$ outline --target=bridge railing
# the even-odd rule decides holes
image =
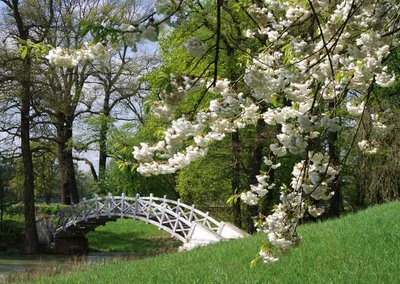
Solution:
[[[220,223],[206,213],[194,208],[194,205],[190,206],[180,202],[180,200],[175,201],[164,198],[153,197],[152,193],[149,197],[142,197],[138,194],[134,197],[128,197],[123,194],[120,196],[114,196],[110,195],[101,197],[97,196],[91,199],[86,200],[85,198],[78,204],[73,204],[69,207],[62,210],[51,219],[51,223],[53,227],[53,236],[61,232],[65,232],[70,226],[83,225],[82,221],[86,222],[90,219],[104,217],[112,218],[119,217],[124,217],[138,219],[155,225],[167,231],[185,243],[188,238],[191,228],[195,222],[202,224],[211,230],[217,233]]]
[[[205,213],[195,208],[194,204],[190,206],[184,203],[181,203],[179,198],[177,201],[166,199],[166,195],[164,198],[154,197],[153,198],[152,194],[148,197],[140,197],[145,200],[150,200],[150,199],[154,201],[163,202],[167,200],[168,203],[173,205],[172,207],[170,204],[170,209],[180,213],[187,218],[189,222],[196,222],[202,224],[211,230],[217,232],[220,225],[220,222],[209,216],[209,212]]]

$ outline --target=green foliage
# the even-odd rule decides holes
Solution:
[[[400,110],[400,100],[398,95],[400,91],[400,79],[395,84],[388,88],[374,87],[372,96],[368,102],[368,106],[361,120],[361,125],[356,137],[356,141],[375,139],[379,142],[379,152],[374,155],[363,154],[359,149],[357,143],[350,145],[356,132],[353,118],[346,117],[345,110],[342,119],[342,129],[337,144],[344,155],[348,155],[347,162],[341,174],[341,185],[346,209],[350,211],[355,211],[373,204],[394,200],[399,197],[400,193],[399,189],[400,185],[399,179],[400,173],[399,167],[400,161],[399,149],[400,145],[399,141],[400,122],[399,118]],[[371,137],[372,120],[370,114],[386,112],[383,123],[387,125],[386,133],[380,137]],[[388,57],[385,64],[390,72],[399,73],[400,52],[393,52]]]
[[[145,177],[141,175],[131,166],[125,165],[121,167],[120,161],[114,161],[109,164],[109,169],[106,175],[105,181],[100,185],[101,189],[100,193],[110,192],[117,195],[124,193],[128,196],[134,196],[138,193],[143,196],[149,196],[151,192],[156,196],[161,197],[165,195],[169,198],[173,199],[177,198],[174,188],[174,183],[169,176],[157,176]]]
[[[19,39],[18,42],[20,46],[18,47],[17,52],[21,53],[21,58],[24,59],[28,56],[31,56],[32,51],[36,59],[38,59],[43,56],[47,54],[53,47],[51,45],[43,43],[33,43],[32,41]]]
[[[78,169],[78,167],[75,167],[76,179],[78,191],[79,196],[82,198],[83,197],[87,197],[85,198],[91,197],[95,193],[94,188],[96,185],[96,183],[93,177],[90,172],[85,172],[81,170]]]
[[[58,176],[58,168],[56,164],[56,157],[51,153],[43,153],[42,155],[34,158],[35,174],[35,196],[43,198],[47,203],[51,203],[51,198],[59,196],[59,190],[60,184]]]
[[[8,207],[4,209],[3,216],[3,221],[2,226],[0,232],[0,251],[5,251],[7,255],[8,253],[15,254],[15,253],[20,254],[19,249],[19,245],[23,242],[24,220],[24,207],[22,203],[15,204],[15,200],[11,203],[8,203]],[[67,206],[59,204],[35,204],[35,211],[36,221],[45,217],[51,217]]]
[[[38,199],[42,199],[46,202],[50,204],[51,198],[59,196],[59,187],[58,168],[56,164],[56,158],[53,153],[47,152],[41,152],[33,157],[34,171],[35,197]],[[23,184],[24,180],[24,171],[22,159],[15,160],[15,173],[10,183],[14,191],[17,195],[20,200],[22,199],[24,186]]]
[[[163,123],[161,123],[153,117],[148,117],[146,121],[146,127],[141,127],[137,124],[133,123],[126,123],[118,128],[113,128],[111,132],[111,137],[109,141],[112,159],[109,164],[105,179],[99,182],[93,192],[104,194],[110,192],[119,195],[123,193],[129,196],[135,196],[137,192],[144,196],[148,196],[151,192],[156,196],[162,196],[167,195],[169,198],[176,199],[175,184],[173,177],[170,175],[145,177],[139,174],[136,170],[136,161],[133,160],[132,151],[133,147],[143,141],[158,141],[164,130]]]
[[[13,243],[18,236],[20,231],[18,230],[16,225],[14,224],[18,220],[13,220],[10,216],[8,212],[11,207],[17,202],[17,198],[15,194],[10,186],[10,181],[15,170],[11,161],[4,160],[0,160],[0,250],[7,248],[8,244]]]
[[[196,204],[196,206],[218,206],[225,205],[225,203],[232,193],[231,182],[232,170],[231,153],[229,148],[223,146],[230,143],[229,139],[224,139],[224,140],[214,145],[206,157],[199,160],[193,163],[179,172],[177,178],[177,185],[176,189],[180,196],[183,202],[190,204]]]
[[[259,264],[250,270],[249,264],[258,254],[260,242],[267,237],[263,234],[259,234],[253,237],[215,244],[200,248],[184,253],[165,255],[132,262],[122,262],[96,267],[89,271],[68,274],[50,278],[40,278],[34,283],[54,283],[97,282],[110,283],[114,281],[117,274],[119,282],[164,283],[294,283],[361,283],[400,283],[400,275],[397,271],[400,260],[400,243],[397,238],[400,233],[399,217],[400,203],[395,202],[390,204],[372,207],[365,211],[322,223],[316,223],[303,226],[299,229],[303,239],[301,246],[288,255],[282,255],[277,263],[267,265]]]
[[[65,207],[69,207],[69,205],[64,205],[57,203],[48,204],[44,204],[36,203],[35,206],[35,211],[36,219],[40,219],[44,217],[50,217],[56,214],[61,210],[67,208]],[[24,208],[22,203],[18,203],[8,208],[7,213],[10,216],[14,216],[12,217],[18,220],[19,219],[23,219],[23,214]]]
[[[105,26],[99,23],[96,23],[92,21],[82,21],[81,24],[81,30],[80,35],[83,39],[89,32],[93,38],[93,42],[99,42],[105,40],[109,41],[113,43],[117,41],[118,37],[121,33],[119,30],[111,26]]]
[[[294,53],[294,49],[292,44],[290,43],[286,44],[288,45],[283,46],[281,50],[283,51],[284,55],[284,63],[285,65],[289,65],[291,60],[293,57]]]
[[[51,217],[58,213],[60,210],[64,209],[69,206],[68,205],[56,204],[37,204],[35,207],[36,214],[37,218],[46,217]]]
[[[0,251],[8,251],[11,247],[15,246],[19,242],[21,242],[23,229],[24,229],[24,225],[23,210],[17,206],[14,205],[7,208],[2,212],[2,223],[0,233]],[[17,207],[20,210],[16,210]]]

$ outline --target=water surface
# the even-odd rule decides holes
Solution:
[[[6,275],[20,272],[32,269],[36,269],[43,265],[48,266],[59,264],[70,261],[71,262],[76,262],[78,263],[83,261],[82,256],[61,255],[47,254],[36,256],[6,256],[4,257],[0,256],[0,279],[4,278]],[[85,256],[85,260],[87,263],[108,260],[110,260],[121,257],[130,257],[134,254],[127,252],[91,252]]]

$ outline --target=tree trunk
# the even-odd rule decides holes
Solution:
[[[31,77],[31,64],[30,49],[23,59],[21,72],[18,73],[17,79],[21,86],[21,128],[20,132],[21,136],[21,153],[23,162],[24,174],[24,223],[25,229],[24,250],[26,254],[33,254],[38,252],[39,248],[38,234],[37,233],[35,218],[34,187],[34,173],[33,168],[32,153],[30,145],[30,112],[32,96],[31,89],[32,82]],[[24,41],[30,40],[29,29],[35,25],[27,24],[26,26],[19,9],[20,5],[23,1],[15,0],[1,1],[6,5],[2,8],[8,8],[10,11],[6,13],[14,18],[18,33],[12,35]],[[53,1],[50,0],[48,4],[49,12],[47,20],[46,18],[47,23],[51,23],[53,16]],[[45,32],[44,26],[41,26],[39,34],[41,32]],[[43,41],[41,39],[37,41]]]
[[[72,131],[72,120],[65,117],[61,113],[58,119],[57,135],[58,143],[58,153],[59,167],[60,179],[61,199],[61,203],[68,205],[72,202],[76,204],[79,203],[79,199],[77,187],[73,157],[72,147],[68,146],[68,144],[72,139],[73,132]]]
[[[236,128],[236,132],[232,133],[232,171],[233,173],[231,181],[232,189],[232,194],[234,195],[240,193],[240,162],[239,164],[240,158],[239,154],[240,152],[240,147],[239,130]],[[232,206],[232,213],[235,225],[240,228],[242,226],[241,217],[241,210],[240,197]]]
[[[99,144],[99,180],[100,180],[104,179],[105,175],[107,159],[107,135],[109,130],[110,108],[110,93],[108,89],[105,90],[105,95],[103,103],[103,118],[101,121],[100,131]]]
[[[357,169],[355,176],[355,181],[357,196],[356,202],[356,206],[359,208],[363,208],[365,205],[365,199],[368,181],[368,179],[367,175],[368,171],[366,169],[366,162],[364,157],[360,157]]]
[[[99,147],[99,180],[103,180],[105,177],[106,168],[107,160],[107,137],[108,127],[107,122],[101,122],[101,123]]]
[[[5,192],[5,180],[4,182],[2,178],[2,174],[0,171],[0,245],[1,247],[3,244],[3,217],[5,206],[5,196],[4,198]],[[1,164],[0,165],[0,170],[1,172],[2,171]]]
[[[75,204],[79,203],[79,198],[76,179],[75,171],[75,167],[73,158],[73,154],[72,147],[67,147],[69,148],[65,149],[66,157],[65,155],[66,161],[66,179],[68,183],[70,190],[72,200]],[[73,118],[71,117],[67,117],[66,122],[66,140],[64,141],[72,141],[73,135]]]
[[[240,193],[240,143],[239,130],[240,129],[236,128],[236,132],[232,133],[231,138],[232,160],[232,170],[231,187],[233,196]],[[226,50],[228,58],[229,78],[232,82],[238,79],[240,75],[236,66],[235,49],[229,45],[227,41],[224,40]],[[234,223],[237,227],[242,228],[242,223],[241,202],[239,197],[232,206],[232,214],[234,219]]]
[[[334,193],[330,201],[329,216],[334,217],[339,217],[343,209],[343,202],[341,192],[340,184],[339,175],[336,175],[331,185],[331,189]],[[335,144],[337,140],[338,136],[337,132],[329,132],[328,136],[328,140],[329,154],[331,159],[331,163],[334,167],[338,164],[339,160],[339,150]],[[332,101],[329,105],[329,109],[334,109],[336,104]]]
[[[34,176],[32,156],[30,145],[30,105],[32,97],[31,90],[31,62],[30,55],[28,54],[23,60],[23,73],[21,74],[20,83],[22,88],[21,93],[21,152],[23,161],[24,173],[24,227],[25,231],[24,240],[24,250],[25,254],[34,254],[38,252],[39,248],[39,244],[35,218],[34,195]],[[25,41],[29,39],[29,33],[27,28],[24,23],[19,10],[19,0],[12,0],[12,6],[10,6],[17,26],[19,38]]]
[[[29,73],[30,69],[30,61],[29,57],[25,57],[23,64],[26,78],[22,83],[21,112],[21,151],[23,160],[24,174],[24,212],[25,226],[24,249],[25,254],[34,254],[38,252],[39,248],[39,244],[35,218],[34,187],[34,174],[33,169],[32,154],[30,146],[30,104],[31,98]]]
[[[250,185],[258,183],[256,176],[260,174],[261,167],[262,163],[263,152],[265,135],[264,136],[265,126],[265,122],[263,119],[259,119],[257,123],[256,132],[256,144],[254,150],[253,150],[251,170],[249,177],[249,183]],[[247,205],[247,230],[250,233],[255,233],[256,231],[252,217],[257,217],[259,212],[257,205],[253,206]]]

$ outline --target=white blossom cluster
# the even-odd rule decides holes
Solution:
[[[296,1],[263,0],[260,6],[251,5],[248,12],[258,24],[257,30],[246,30],[246,35],[253,37],[261,36],[267,39],[268,47],[257,56],[247,68],[244,80],[252,91],[250,95],[237,94],[231,89],[229,80],[221,80],[209,91],[219,96],[210,102],[209,109],[198,114],[195,122],[189,122],[182,118],[172,122],[172,127],[167,130],[165,141],[155,146],[142,145],[135,148],[134,156],[140,163],[138,170],[145,175],[174,172],[204,155],[212,142],[223,138],[225,133],[232,133],[237,128],[256,123],[261,117],[269,125],[278,125],[281,130],[270,148],[277,159],[291,153],[305,158],[293,168],[291,187],[281,186],[281,202],[261,224],[259,229],[267,234],[270,243],[284,251],[301,240],[296,231],[297,224],[306,211],[313,216],[321,215],[324,209],[313,205],[306,206],[305,199],[328,200],[333,194],[330,188],[338,173],[339,165],[333,165],[328,155],[312,148],[320,145],[327,133],[339,131],[341,127],[339,119],[333,110],[345,107],[349,115],[356,118],[364,113],[373,83],[384,88],[394,84],[395,78],[383,64],[384,58],[397,43],[395,31],[399,30],[398,21],[391,21],[400,6],[396,1],[358,0],[349,1],[345,0],[334,1],[316,0],[305,1],[299,6]],[[243,201],[253,205],[266,195],[270,186],[267,175],[258,175],[258,184],[252,185],[249,191],[241,194]],[[181,101],[179,91],[173,98],[165,96],[162,111],[155,109],[159,116],[172,117],[175,102]],[[310,25],[307,20],[319,18],[314,33],[304,36],[297,27]],[[372,114],[371,119],[374,128],[384,131],[386,127],[381,115]],[[365,152],[375,153],[376,143],[365,140],[359,143],[360,149]],[[269,252],[261,250],[260,255],[266,263],[278,260]],[[202,44],[195,40],[193,44],[196,56],[200,54]],[[185,84],[179,84],[172,89],[185,91]],[[275,103],[278,97],[286,102],[283,106]],[[268,109],[261,112],[260,103],[269,105]],[[184,140],[194,141],[192,145],[185,147]],[[266,159],[267,166],[278,166]]]
[[[283,186],[281,188],[280,204],[274,209],[272,214],[266,217],[265,221],[260,224],[258,230],[267,234],[269,242],[274,246],[285,251],[292,245],[299,242],[300,238],[296,232],[296,228],[299,220],[303,217],[305,210],[304,194],[308,195],[316,200],[325,200],[330,198],[334,193],[329,191],[328,184],[333,181],[337,173],[333,168],[329,166],[329,157],[319,152],[314,154],[310,152],[309,157],[310,163],[306,164],[304,160],[296,164],[292,173],[293,175],[291,189]],[[309,214],[315,217],[319,216],[324,212],[324,208],[313,205],[307,208]],[[268,257],[263,259],[265,263],[275,262],[271,254],[267,254]],[[262,250],[259,255],[265,254]]]
[[[134,52],[136,50],[136,45],[142,40],[156,41],[158,38],[159,32],[156,27],[157,26],[146,24],[142,24],[135,26],[131,24],[123,23],[117,28],[122,32],[117,37],[115,41],[110,41],[110,49],[115,51],[119,50],[125,46],[130,46]]]
[[[194,37],[185,42],[184,45],[185,48],[189,55],[200,58],[201,57],[205,54],[207,49],[207,45],[200,41],[198,38]]]
[[[102,59],[108,56],[108,53],[105,46],[103,44],[99,43],[92,45],[86,43],[82,49],[75,51],[69,50],[61,47],[57,47],[50,50],[48,55],[46,57],[49,61],[50,64],[58,66],[63,67],[71,68],[77,66],[81,62],[85,60],[91,60]]]
[[[349,113],[351,115],[355,117],[359,116],[363,113],[365,106],[365,102],[361,102],[360,104],[356,104],[355,102],[347,102],[346,106]]]
[[[258,203],[259,199],[263,197],[268,193],[268,189],[271,189],[275,187],[275,183],[269,184],[268,182],[269,176],[265,174],[263,175],[258,175],[256,176],[258,184],[254,185],[250,185],[251,189],[250,191],[244,192],[241,195],[241,199],[246,203],[250,205],[255,205]]]
[[[84,43],[84,46],[80,49],[73,50],[62,47],[58,47],[51,49],[46,57],[52,65],[70,68],[74,67],[86,60],[97,60],[109,57],[112,51],[118,51],[125,46],[131,46],[132,51],[136,51],[136,45],[142,40],[156,41],[158,38],[160,30],[163,25],[155,23],[142,23],[137,25],[133,25],[128,23],[123,23],[116,27],[119,32],[115,39],[108,39],[109,43],[107,46],[101,43],[94,44]],[[164,1],[165,3],[170,1]]]
[[[334,168],[329,165],[329,156],[321,153],[320,152],[316,153],[309,152],[309,162],[302,161],[294,166],[292,173],[293,177],[292,180],[291,185],[294,190],[298,191],[302,190],[305,194],[311,197],[316,200],[325,200],[330,199],[334,192],[329,192],[329,184],[333,181],[335,177],[338,173]]]
[[[323,1],[310,1],[313,7],[306,8],[293,5],[288,1],[265,0],[262,9],[255,5],[251,6],[250,13],[259,25],[259,30],[245,31],[248,36],[266,35],[272,46],[283,46],[294,53],[293,58],[289,58],[290,68],[282,60],[284,48],[275,51],[271,48],[254,60],[245,77],[245,81],[253,90],[254,98],[269,103],[273,97],[283,93],[291,103],[291,107],[271,108],[263,114],[265,122],[270,125],[282,124],[282,133],[277,135],[279,143],[271,144],[270,148],[277,157],[284,156],[288,152],[300,154],[308,151],[309,141],[322,135],[323,131],[334,132],[340,130],[339,119],[328,114],[311,115],[314,107],[321,103],[335,102],[353,91],[358,94],[357,102],[348,100],[346,107],[351,116],[358,117],[364,112],[365,102],[370,87],[374,82],[381,87],[389,87],[395,83],[395,78],[381,62],[395,43],[392,36],[383,36],[397,27],[392,26],[388,29],[379,30],[390,17],[381,17],[385,13],[394,15],[398,5],[394,9],[393,3],[380,3],[376,1],[337,1],[334,9],[329,11],[329,15],[319,28],[320,42],[297,36],[289,32],[290,25],[300,22],[310,15],[313,9],[318,13],[326,13],[331,6]],[[291,192],[282,191],[281,198],[282,202],[263,225],[271,243],[276,246],[283,248],[297,240],[297,235],[289,230],[297,224],[296,217],[289,221],[286,216],[302,216],[303,205],[299,200],[304,194],[314,199],[329,199],[333,193],[329,191],[329,185],[338,173],[333,167],[329,166],[329,157],[321,153],[313,154],[309,152],[309,160],[297,164],[294,168]],[[364,140],[359,143],[360,149],[367,153],[377,153],[377,143]],[[381,131],[387,127],[377,115],[372,114],[373,127]],[[319,216],[324,209],[309,205],[308,210],[310,215]],[[350,23],[342,31],[339,22],[346,22]],[[273,262],[269,253],[263,261]],[[316,84],[323,85],[319,90],[315,88]],[[254,198],[246,199],[253,205]],[[281,17],[284,10],[286,17]],[[294,207],[291,200],[296,200]]]
[[[212,142],[222,140],[226,133],[233,133],[236,129],[233,119],[226,119],[232,115],[228,111],[233,113],[235,109],[240,109],[240,105],[244,102],[243,98],[235,93],[228,87],[229,81],[224,80],[216,83],[213,91],[222,90],[222,99],[214,100],[210,102],[210,108],[197,114],[195,122],[190,122],[183,117],[172,121],[171,126],[164,132],[165,136],[164,140],[156,144],[156,146],[150,146],[145,143],[141,143],[140,147],[134,146],[133,157],[140,162],[138,170],[142,175],[148,176],[154,174],[160,174],[173,173],[186,166],[190,163],[206,155],[209,146]],[[172,109],[176,105],[167,99],[163,101],[164,106]],[[183,142],[189,139],[193,139],[193,144],[185,148]],[[154,109],[155,113],[159,115],[158,110]],[[177,89],[185,89],[185,87],[177,87]],[[206,128],[212,130],[205,133]],[[221,116],[222,112],[225,115]]]
[[[165,91],[160,94],[162,101],[160,102],[155,102],[153,105],[153,109],[156,116],[160,119],[164,121],[168,121],[172,120],[174,111],[177,106],[185,99],[187,95],[198,90],[204,82],[204,80],[200,80],[194,79],[192,80],[188,77],[184,76],[181,78],[176,78],[176,76],[170,73],[170,79],[169,83],[170,89]]]
[[[363,140],[359,142],[358,141],[358,146],[361,152],[368,154],[376,154],[378,151],[378,146],[379,146],[377,142],[373,140],[371,141],[367,140]]]
[[[379,152],[379,140],[384,139],[393,127],[393,124],[388,124],[393,117],[393,114],[390,109],[384,111],[379,113],[370,113],[370,119],[372,128],[370,132],[368,138],[358,142],[358,146],[361,152],[365,154],[375,154]]]

